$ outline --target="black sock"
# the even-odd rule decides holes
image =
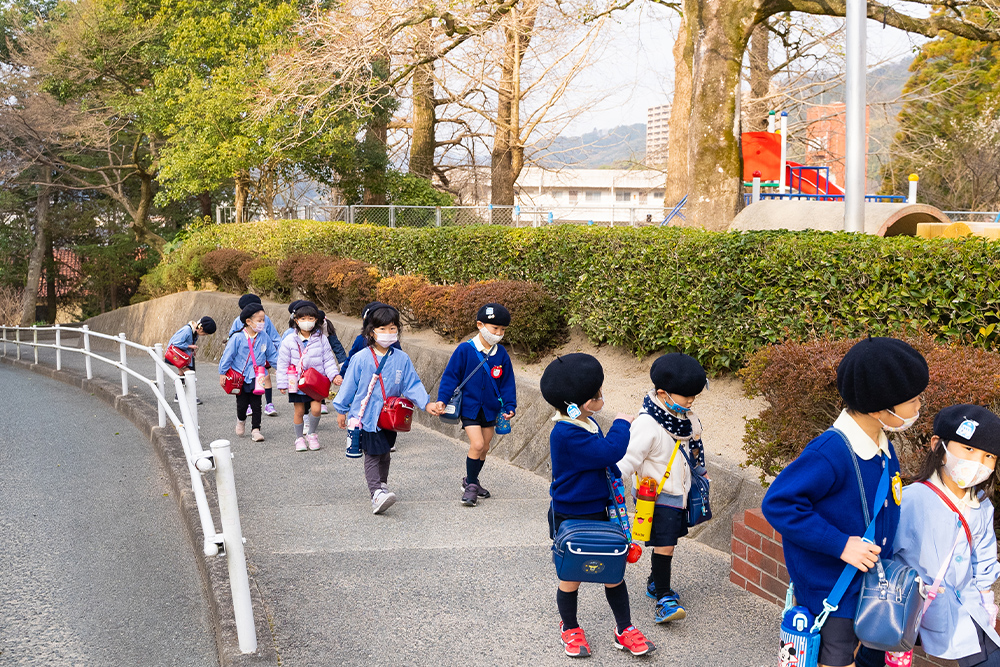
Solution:
[[[578,597],[578,591],[570,592],[565,592],[558,588],[556,599],[559,612],[563,625],[563,631],[579,627],[577,619]]]
[[[265,388],[265,394],[266,404],[269,404],[273,402],[272,399],[272,389],[270,388]]]
[[[467,475],[466,482],[469,484],[479,484],[479,475],[486,461],[467,457],[466,465],[467,469]]]
[[[671,575],[672,555],[667,555],[657,554],[654,552],[652,556],[652,568],[651,577],[655,587],[655,595],[658,600],[669,593],[671,588]]]
[[[605,591],[606,597],[615,617],[617,628],[619,634],[631,625],[630,607],[626,583],[624,581],[617,586],[609,588],[605,585]]]

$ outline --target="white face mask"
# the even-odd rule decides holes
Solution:
[[[904,418],[898,415],[891,410],[886,411],[904,422],[902,425],[896,426],[889,426],[880,420],[879,420],[884,430],[890,432],[901,432],[906,430],[912,426],[916,422],[920,415],[919,410],[912,418]]]
[[[398,341],[398,333],[375,333],[375,341],[381,346],[385,348],[389,347]]]
[[[298,328],[304,332],[308,332],[312,330],[315,325],[314,321],[305,320],[303,321],[297,321]]]
[[[488,346],[492,347],[498,344],[503,338],[503,334],[494,334],[489,332],[485,327],[479,330],[481,336]]]
[[[251,326],[253,330],[259,333],[264,331],[266,327],[266,322],[251,322]]]
[[[959,487],[964,489],[975,486],[983,482],[992,474],[993,470],[982,464],[974,461],[959,458],[946,451],[943,462],[944,471]]]

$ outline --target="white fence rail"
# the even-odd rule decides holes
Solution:
[[[124,333],[114,336],[91,331],[86,325],[81,328],[56,326],[50,327],[22,327],[0,326],[3,356],[8,356],[8,346],[13,347],[17,360],[22,359],[22,346],[32,347],[34,364],[39,364],[38,351],[46,348],[55,350],[57,370],[62,370],[62,352],[83,354],[87,379],[93,379],[92,359],[120,369],[122,396],[129,395],[129,376],[148,386],[156,398],[159,425],[162,429],[169,421],[179,436],[185,455],[204,539],[203,550],[206,556],[223,555],[227,556],[239,645],[242,653],[251,653],[257,650],[257,643],[242,534],[235,488],[229,441],[219,440],[211,443],[210,451],[203,450],[198,431],[196,376],[191,370],[181,377],[174,367],[164,362],[162,344],[149,347],[127,340]],[[222,531],[216,531],[201,475],[213,470],[215,474]],[[128,365],[127,351],[131,348],[149,355],[155,365],[155,378],[149,378]],[[108,358],[94,352],[91,344],[94,337],[118,345],[118,359]],[[172,383],[178,397],[179,416],[174,410],[166,394],[167,381]],[[63,340],[66,334],[82,337],[82,347],[65,346]],[[39,342],[39,333],[54,333],[54,343]]]

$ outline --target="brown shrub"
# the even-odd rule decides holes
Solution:
[[[380,279],[376,289],[376,299],[394,307],[399,311],[403,322],[412,327],[422,326],[412,312],[411,300],[415,292],[429,284],[427,278],[421,275],[395,275]]]
[[[377,268],[366,262],[345,259],[333,260],[328,259],[317,264],[314,273],[314,290],[317,301],[325,308],[355,315],[359,314],[364,305],[374,300],[378,282],[381,276]]]
[[[436,333],[451,340],[469,331],[467,324],[457,334],[454,329],[455,316],[453,302],[455,293],[466,290],[463,286],[449,285],[427,285],[413,292],[410,301],[412,315],[419,325],[429,327]]]
[[[316,300],[315,286],[315,274],[317,265],[330,261],[330,256],[318,254],[296,254],[289,256],[278,264],[278,281],[287,289],[296,290],[310,300]]]
[[[743,449],[747,455],[747,464],[761,467],[762,476],[775,475],[801,452],[807,443],[830,426],[843,407],[836,385],[836,370],[843,356],[857,340],[818,340],[804,343],[788,342],[763,348],[752,356],[739,374],[744,379],[747,395],[763,395],[770,405],[757,417],[748,420]],[[939,410],[954,404],[975,403],[996,411],[1000,406],[1000,353],[961,345],[947,346],[936,344],[929,336],[905,338],[928,359],[930,382],[922,397],[921,418],[906,432],[891,434],[905,477],[911,477],[923,462],[932,433],[933,419]]]
[[[210,278],[222,290],[237,293],[245,291],[247,286],[247,282],[240,277],[239,270],[242,265],[254,259],[253,255],[243,251],[225,248],[221,248],[207,253],[201,257],[200,264],[202,272]]]
[[[237,271],[240,280],[245,284],[250,285],[250,275],[253,270],[271,265],[270,261],[263,259],[253,259],[240,265]]]

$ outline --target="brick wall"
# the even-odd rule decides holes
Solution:
[[[732,557],[731,564],[730,581],[743,589],[778,605],[784,605],[785,597],[789,580],[782,549],[782,537],[767,523],[761,511],[758,507],[733,516],[731,551]],[[952,661],[938,660],[922,655],[918,649],[914,656],[913,667],[950,667],[956,664]]]

